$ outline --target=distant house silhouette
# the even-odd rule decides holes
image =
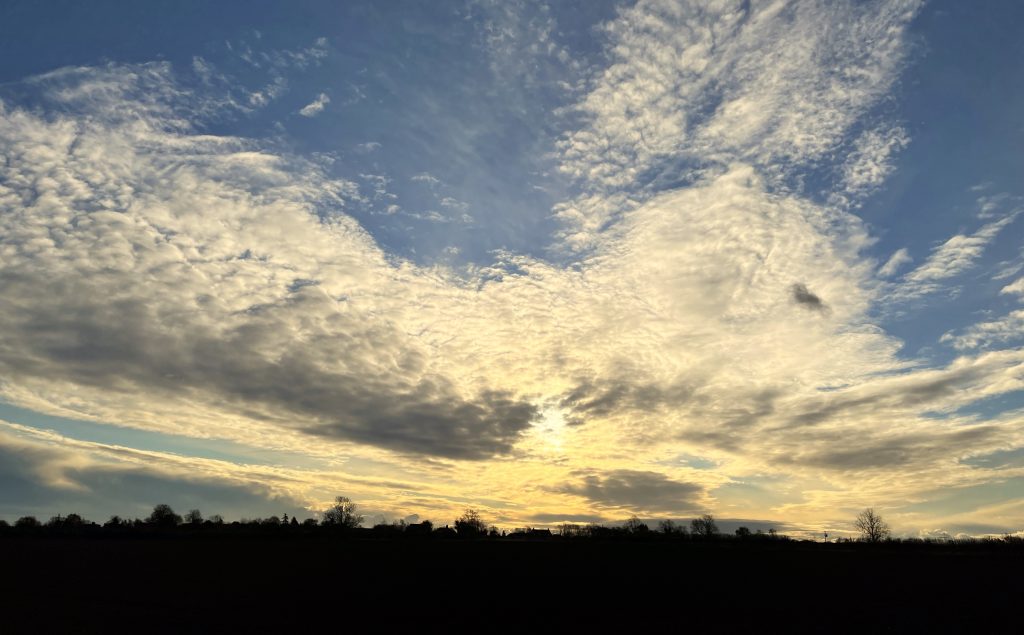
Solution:
[[[405,526],[405,535],[418,536],[429,536],[433,530],[433,522],[426,520],[419,523],[412,523]]]

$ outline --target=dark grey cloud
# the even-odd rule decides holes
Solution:
[[[991,370],[979,365],[962,367],[946,372],[919,376],[883,387],[870,390],[850,391],[830,394],[802,412],[790,418],[788,425],[798,427],[818,424],[845,413],[880,409],[899,410],[921,407],[952,396],[985,377]]]
[[[697,484],[675,481],[659,473],[647,471],[617,470],[605,473],[590,473],[582,475],[579,481],[556,489],[556,491],[583,497],[602,507],[614,507],[651,512],[686,513],[696,512],[699,508],[697,500],[703,493],[703,487]]]
[[[979,523],[956,523],[943,527],[952,536],[963,534],[971,536],[977,536],[990,535],[1003,536],[1021,531],[1021,527],[1017,525],[1002,525]]]
[[[796,283],[791,286],[791,296],[794,302],[809,309],[824,312],[828,312],[828,306],[823,302],[819,296],[811,292],[804,283]]]
[[[286,342],[297,312],[316,312],[332,301],[308,287],[296,291],[288,304],[264,307],[237,326],[212,333],[204,325],[177,322],[144,298],[110,298],[109,289],[83,281],[79,284],[4,276],[0,281],[0,294],[10,298],[35,296],[14,310],[0,310],[0,328],[19,337],[0,339],[0,367],[8,377],[33,377],[50,381],[60,380],[114,392],[132,392],[171,401],[200,398],[254,418],[261,417],[312,435],[364,443],[408,453],[467,459],[482,459],[511,450],[513,443],[538,415],[537,407],[505,391],[483,391],[470,400],[462,398],[444,377],[416,373],[426,363],[419,352],[401,347],[404,336],[386,322],[335,333],[323,331],[307,333],[303,344]],[[382,373],[378,359],[396,360],[398,367]],[[274,359],[268,359],[266,348],[285,349]]]
[[[599,524],[607,521],[607,519],[601,516],[589,514],[569,514],[547,513],[538,513],[527,517],[532,521],[545,524],[560,523],[594,523]]]
[[[694,387],[690,385],[681,383],[663,386],[652,383],[621,378],[596,378],[590,377],[577,379],[574,387],[562,395],[559,405],[572,413],[570,423],[578,424],[584,422],[589,417],[604,417],[625,412],[650,412],[662,407],[678,407],[688,402],[693,395]]]
[[[786,394],[777,388],[764,388],[756,390],[736,390],[728,401],[712,403],[696,402],[690,410],[688,418],[694,423],[682,430],[677,435],[679,439],[732,452],[740,452],[748,442],[757,440],[754,430],[762,423],[776,413],[776,402]]]
[[[69,461],[70,452],[31,444],[14,443],[0,435],[0,518],[12,519],[24,515],[34,515],[43,520],[57,514],[77,513],[90,520],[101,522],[113,515],[128,517],[145,517],[157,503],[167,503],[180,512],[198,508],[206,515],[219,514],[228,519],[287,514],[302,517],[311,515],[298,501],[277,495],[264,485],[237,481],[222,481],[211,478],[177,476],[146,467],[124,465],[82,464],[80,460]],[[59,476],[60,484],[55,484],[54,476]]]
[[[781,459],[781,463],[793,463],[840,471],[863,471],[875,469],[890,469],[913,465],[924,465],[952,457],[963,448],[991,439],[1000,433],[997,426],[979,425],[958,432],[929,434],[921,433],[882,438],[873,437],[863,438],[832,438],[833,444],[821,450],[798,452]],[[812,443],[812,447],[821,447],[821,443]]]
[[[985,454],[964,459],[961,462],[967,465],[977,467],[994,469],[1005,468],[1024,467],[1024,447],[1018,447],[1010,450],[1001,450]]]

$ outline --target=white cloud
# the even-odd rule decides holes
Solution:
[[[867,130],[859,136],[854,145],[854,149],[843,168],[843,180],[846,191],[852,195],[859,196],[870,193],[879,187],[894,169],[893,155],[908,145],[909,139],[906,131],[901,127],[887,125]]]
[[[249,104],[257,109],[265,106],[285,93],[288,88],[288,83],[285,77],[280,75],[273,78],[272,81],[259,90],[250,92],[248,96]]]
[[[330,102],[330,97],[324,93],[320,93],[315,100],[305,106],[299,110],[299,114],[306,117],[313,117],[321,113]]]
[[[411,177],[412,182],[418,182],[425,183],[433,187],[434,186],[441,184],[440,179],[428,173],[424,172],[424,173],[417,174]]]
[[[780,176],[829,152],[840,142],[850,126],[888,89],[902,65],[904,28],[920,4],[916,1],[856,3],[777,2],[750,5],[740,2],[699,3],[641,0],[604,27],[610,38],[611,65],[594,78],[590,92],[574,108],[589,123],[565,135],[559,144],[562,171],[597,193],[693,180],[704,175],[707,168],[741,162],[756,166],[766,176]],[[568,227],[566,234],[581,248],[591,244],[595,232],[624,208],[581,198],[560,215]],[[862,188],[881,177],[884,161],[878,154],[900,145],[898,129],[891,128],[882,139],[864,141],[862,155],[875,166],[850,167],[851,186]]]
[[[1013,214],[982,226],[972,235],[957,234],[933,249],[928,259],[917,268],[907,273],[895,292],[897,298],[911,298],[934,292],[943,287],[939,283],[953,278],[972,268],[980,258],[988,246],[1003,229],[1015,221],[1017,215]]]
[[[227,48],[250,67],[260,70],[268,79],[262,88],[251,90],[243,88],[224,74],[214,73],[211,65],[201,58],[194,58],[193,68],[206,83],[212,77],[236,90],[242,90],[244,104],[242,108],[261,108],[280,97],[288,91],[290,74],[304,71],[312,66],[318,66],[329,53],[329,45],[326,38],[319,37],[308,47],[297,49],[277,49],[253,48],[245,41],[234,44],[226,42]],[[316,115],[330,99],[316,108],[314,102],[304,108],[314,107],[307,116]],[[327,96],[321,94],[318,100]]]
[[[468,204],[453,197],[443,197],[439,202],[441,206],[446,208],[455,212],[464,212],[469,208]]]
[[[1005,192],[994,194],[984,195],[977,198],[976,202],[978,207],[977,216],[981,219],[989,219],[1002,216],[1013,215],[1021,213],[1024,209],[1021,205],[1021,198],[1013,196]],[[1004,211],[1008,208],[1010,208],[1009,212]]]
[[[382,144],[378,142],[373,142],[369,142],[358,144],[354,148],[356,152],[362,154],[366,154],[374,152],[378,150],[382,147]]]
[[[1013,295],[1021,296],[1019,297],[1024,301],[1024,278],[1021,278],[1016,281],[1004,287],[1000,290],[1000,294]]]
[[[948,332],[941,337],[942,342],[950,344],[958,350],[967,350],[981,348],[987,348],[997,344],[1004,344],[1024,339],[1024,310],[1016,310],[995,320],[983,322],[972,325],[959,334]]]
[[[894,253],[879,270],[879,275],[883,277],[890,277],[896,273],[903,265],[913,261],[906,248],[901,248]]]
[[[957,350],[987,349],[997,345],[1003,345],[1024,340],[1024,310],[1014,310],[1007,314],[992,320],[983,321],[969,326],[959,332],[951,331],[944,334],[940,339],[943,343],[951,344]],[[1017,296],[1017,300],[1024,301],[1024,277],[1002,288],[999,294]]]

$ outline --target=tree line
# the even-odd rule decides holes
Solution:
[[[705,514],[685,524],[663,519],[653,528],[635,516],[617,525],[564,523],[554,528],[521,527],[508,531],[486,523],[477,509],[469,508],[450,525],[437,526],[429,520],[410,522],[403,520],[364,527],[365,517],[359,513],[357,505],[347,497],[338,496],[332,506],[322,512],[319,519],[311,517],[302,520],[286,514],[227,522],[219,515],[204,516],[200,510],[193,509],[182,515],[177,513],[167,504],[157,504],[146,518],[127,519],[116,515],[101,524],[87,520],[78,514],[56,515],[44,523],[33,516],[23,516],[11,524],[0,518],[0,536],[7,535],[192,535],[234,533],[301,536],[339,534],[371,539],[420,538],[442,539],[571,540],[591,539],[608,540],[723,540],[795,542],[792,538],[778,533],[775,529],[753,530],[743,525],[730,534],[722,533],[713,515]],[[929,543],[938,542],[962,544],[982,542],[997,542],[1024,545],[1024,537],[1007,535],[997,539],[921,539],[893,538],[889,526],[875,510],[869,508],[860,513],[852,523],[860,535],[856,538],[824,538],[824,542],[907,543]]]

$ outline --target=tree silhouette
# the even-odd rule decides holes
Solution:
[[[649,532],[649,527],[636,516],[634,515],[623,523],[622,529],[630,534],[639,534]]]
[[[476,510],[469,507],[455,522],[455,529],[460,537],[473,537],[485,535],[487,532],[487,527]]]
[[[659,531],[667,536],[685,535],[687,531],[685,527],[678,524],[670,519],[666,519],[659,522]]]
[[[881,517],[871,508],[867,508],[858,515],[854,524],[856,528],[861,534],[861,539],[867,542],[876,543],[886,539],[890,536],[890,528]]]
[[[86,521],[78,514],[72,513],[65,516],[58,515],[53,517],[47,522],[46,526],[51,528],[72,529],[77,529],[86,525]]]
[[[175,513],[169,505],[165,504],[157,504],[148,518],[146,522],[150,524],[162,527],[173,527],[181,524],[182,520],[181,516]]]
[[[707,538],[716,536],[719,532],[717,525],[712,515],[706,514],[691,521],[691,531],[696,536]]]
[[[347,497],[343,496],[338,496],[335,500],[335,504],[327,510],[323,512],[322,524],[347,529],[353,529],[359,527],[365,518],[357,513],[357,505]]]
[[[36,517],[32,516],[24,516],[19,518],[15,522],[14,527],[21,529],[36,529],[42,526]]]

